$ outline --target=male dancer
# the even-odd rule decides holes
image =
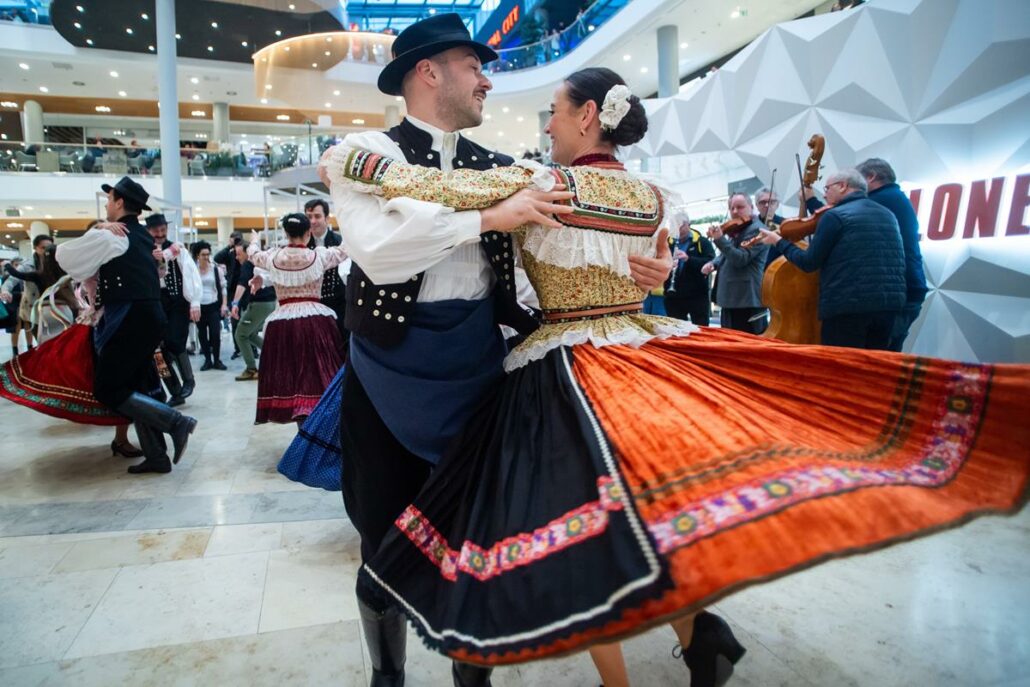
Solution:
[[[57,246],[57,262],[73,279],[81,281],[97,275],[97,295],[103,306],[103,315],[94,329],[95,360],[94,375],[94,394],[98,401],[133,420],[145,458],[142,463],[128,468],[129,473],[169,472],[185,451],[189,437],[197,421],[140,392],[152,377],[153,355],[162,338],[166,322],[161,306],[157,267],[153,257],[154,241],[139,222],[138,216],[147,206],[149,195],[142,186],[128,177],[123,177],[114,187],[104,184],[101,188],[108,196],[106,211],[108,223],[89,230],[83,236]],[[164,432],[171,436],[174,449],[171,461],[166,451]]]
[[[390,201],[341,188],[331,190],[344,239],[354,263],[348,280],[346,324],[351,333],[350,357],[343,382],[340,437],[344,455],[342,483],[345,508],[361,537],[362,559],[371,558],[398,515],[415,497],[448,444],[461,429],[484,394],[501,379],[505,348],[498,323],[529,334],[537,321],[517,303],[512,244],[507,232],[527,223],[560,226],[550,215],[569,213],[572,207],[557,204],[573,195],[560,189],[545,193],[528,188],[484,211],[453,212],[439,205],[404,198]],[[485,97],[493,84],[481,73],[482,64],[497,59],[493,49],[473,41],[458,14],[439,14],[407,27],[393,43],[393,60],[383,69],[378,84],[382,93],[404,96],[408,117],[386,133],[350,134],[344,144],[446,171],[461,167],[480,170],[514,163],[510,157],[484,149],[459,134],[460,130],[480,125]],[[403,685],[406,630],[402,614],[372,590],[358,588],[358,603],[373,666],[372,686]],[[662,284],[673,266],[666,243],[657,259],[643,261],[635,274],[638,285],[649,290]],[[489,685],[489,670],[455,662],[451,671],[455,686]],[[324,167],[319,170],[327,187],[330,183]]]
[[[307,246],[313,249],[319,246],[330,247],[342,245],[342,238],[340,234],[332,230],[329,220],[329,203],[320,197],[306,202],[304,206],[305,213],[311,225],[311,238]],[[334,311],[337,317],[336,322],[346,347],[349,337],[345,324],[346,300],[345,285],[339,274],[339,268],[335,267],[324,272],[320,302]]]
[[[155,243],[153,255],[157,262],[161,288],[161,305],[167,320],[161,350],[170,374],[164,381],[170,393],[169,406],[180,406],[194,391],[195,381],[186,347],[189,330],[189,321],[199,321],[201,288],[199,272],[188,251],[181,243],[167,241],[167,220],[163,214],[152,214],[146,218],[146,227]],[[175,365],[179,370],[178,376],[175,370]]]

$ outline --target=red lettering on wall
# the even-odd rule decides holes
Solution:
[[[1023,174],[1016,177],[1006,234],[1010,236],[1025,235],[1030,234],[1030,227],[1023,223],[1026,209],[1030,204],[1030,174]]]
[[[936,189],[932,203],[927,233],[927,237],[931,240],[946,240],[954,236],[957,222],[957,218],[962,195],[962,185],[955,183],[941,185]]]
[[[1004,182],[1004,177],[997,177],[991,180],[990,192],[986,188],[986,180],[979,180],[972,183],[970,197],[966,215],[963,238],[974,238],[978,227],[980,237],[994,237]]]
[[[915,189],[910,192],[910,202],[913,207],[914,212],[918,215],[922,191],[921,189]]]

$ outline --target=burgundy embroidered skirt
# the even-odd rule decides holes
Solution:
[[[309,415],[317,404],[322,394],[344,362],[343,342],[333,317],[321,315],[313,315],[292,319],[272,320],[266,325],[259,367],[257,407],[255,424],[268,422],[287,423],[302,419]]]
[[[129,420],[98,402],[93,394],[93,348],[91,327],[75,323],[63,333],[16,357],[0,367],[0,396],[47,415],[83,424],[106,425],[128,424]]]

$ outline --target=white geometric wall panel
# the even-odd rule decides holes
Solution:
[[[637,158],[732,150],[765,183],[777,167],[776,188],[788,205],[799,189],[794,154],[807,155],[806,141],[813,132],[826,136],[825,171],[849,167],[871,156],[890,160],[905,187],[923,187],[925,198],[939,182],[985,179],[1030,171],[1030,0],[872,0],[856,9],[825,14],[775,25],[691,91],[666,99],[644,101],[651,119],[647,137],[627,152]],[[1005,237],[1004,225],[992,239],[928,241],[924,234],[922,245],[931,293],[905,348],[917,353],[991,362],[1030,362],[1030,236]]]

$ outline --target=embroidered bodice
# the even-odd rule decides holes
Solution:
[[[324,271],[340,266],[347,256],[342,247],[317,247],[313,249],[295,246],[285,246],[262,251],[248,249],[248,256],[255,266],[268,272],[274,285],[279,306],[269,319],[292,319],[315,315],[336,316],[334,311],[320,303],[321,291]]]
[[[388,198],[406,197],[439,203],[457,209],[484,209],[530,185],[547,191],[560,182],[574,193],[572,214],[556,217],[564,225],[558,229],[529,224],[515,232],[517,256],[538,296],[543,315],[543,325],[512,352],[504,364],[510,370],[542,357],[555,346],[588,343],[598,346],[617,344],[639,345],[653,338],[687,334],[697,328],[683,321],[641,314],[641,304],[647,293],[636,286],[630,274],[629,255],[655,255],[655,235],[663,219],[663,201],[658,189],[629,175],[619,162],[607,161],[584,166],[550,169],[521,161],[514,166],[481,171],[463,169],[443,174],[440,170],[409,165],[382,156],[337,146],[333,152],[334,164],[329,167],[331,182]]]

